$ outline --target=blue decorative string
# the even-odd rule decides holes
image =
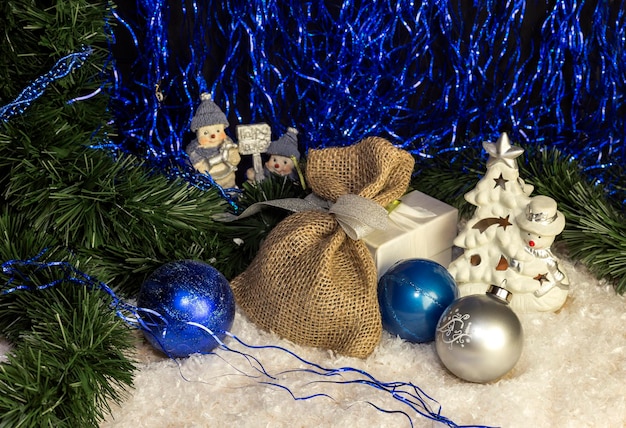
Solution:
[[[72,53],[61,58],[55,64],[50,70],[30,83],[27,87],[23,89],[17,97],[11,102],[0,108],[0,121],[5,122],[15,115],[23,114],[30,105],[43,94],[49,85],[55,81],[65,77],[73,71],[81,66],[92,52],[91,47],[83,47],[80,51]]]
[[[315,381],[311,383],[330,383],[336,385],[346,385],[359,384],[369,386],[380,392],[386,393],[397,401],[407,406],[414,412],[431,420],[436,421],[451,427],[459,426],[447,418],[441,415],[441,407],[436,400],[425,393],[422,389],[410,382],[383,382],[378,380],[368,372],[351,367],[328,368],[304,359],[292,351],[279,346],[265,345],[256,346],[247,344],[231,333],[226,334],[248,349],[267,350],[274,349],[291,356],[309,368],[305,368],[281,372],[277,375],[289,373],[311,374],[325,378],[339,377],[343,380],[324,380]],[[406,411],[385,409],[371,402],[366,403],[384,413],[396,413],[403,414],[408,420],[413,427],[413,418]],[[273,385],[288,390],[294,399],[300,400],[329,395],[323,394],[318,394],[302,397],[297,397],[286,387],[275,382],[262,382],[269,385]],[[344,380],[348,375],[355,375],[356,379]],[[432,409],[432,405],[438,406],[436,411]],[[222,345],[225,349],[232,350],[226,346]]]
[[[366,371],[352,367],[328,368],[300,357],[294,352],[283,347],[271,345],[250,345],[228,331],[226,335],[249,352],[241,351],[227,344],[205,326],[194,322],[185,323],[196,327],[212,337],[216,342],[220,351],[236,356],[242,356],[257,375],[247,374],[245,370],[232,366],[239,372],[264,384],[274,386],[284,390],[295,400],[307,400],[323,397],[334,399],[331,395],[320,393],[305,395],[299,395],[279,381],[287,373],[316,376],[321,378],[310,383],[329,383],[335,385],[364,385],[387,395],[407,407],[407,410],[391,409],[384,408],[371,401],[365,402],[384,414],[400,414],[406,417],[409,424],[413,428],[414,417],[418,415],[451,427],[460,427],[451,420],[441,414],[441,406],[420,388],[409,382],[382,382]],[[99,290],[105,292],[111,299],[109,307],[126,323],[158,338],[162,334],[156,334],[154,329],[166,329],[169,323],[167,318],[150,309],[137,307],[122,301],[110,287],[86,274],[65,261],[41,261],[47,250],[43,250],[34,257],[24,260],[10,260],[2,263],[2,271],[8,278],[1,292],[0,296],[18,292],[50,289],[61,284],[72,284],[85,287],[89,290]],[[292,357],[297,361],[305,365],[305,368],[290,370],[275,374],[270,373],[264,366],[260,358],[249,353],[255,350],[276,350]],[[56,278],[40,285],[35,285],[32,278],[41,271],[56,272]],[[159,326],[155,325],[158,319]]]
[[[44,249],[34,257],[24,260],[9,260],[2,263],[2,273],[8,276],[4,289],[0,292],[0,296],[9,294],[19,291],[28,291],[45,290],[66,283],[87,287],[90,290],[101,290],[108,294],[112,299],[110,307],[115,310],[117,315],[130,324],[136,324],[136,320],[141,318],[133,306],[120,299],[112,289],[102,282],[98,281],[76,268],[67,261],[40,261],[48,249]],[[46,283],[37,285],[31,279],[40,272],[57,270],[59,274],[57,278]],[[129,318],[125,313],[134,313],[134,318]]]

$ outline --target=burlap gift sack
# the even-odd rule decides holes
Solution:
[[[270,232],[250,266],[231,282],[237,303],[251,320],[261,327],[299,344],[330,349],[348,356],[367,357],[379,342],[382,330],[377,294],[377,272],[371,254],[363,241],[351,239],[339,224],[333,213],[310,210],[291,214]],[[333,203],[343,195],[357,195],[371,200],[383,207],[406,193],[415,162],[409,153],[396,148],[385,139],[370,137],[350,147],[311,150],[307,159],[306,176],[314,194]]]

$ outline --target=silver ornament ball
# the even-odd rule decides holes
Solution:
[[[496,380],[510,371],[520,358],[523,347],[523,330],[520,320],[508,304],[513,294],[501,287],[492,285],[484,295],[471,295],[460,298],[451,304],[442,314],[437,325],[435,340],[437,354],[446,368],[456,376],[467,381],[479,383],[486,383]]]

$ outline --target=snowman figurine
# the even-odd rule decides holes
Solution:
[[[225,134],[225,130],[229,125],[227,118],[221,109],[217,106],[208,93],[202,93],[201,98],[201,103],[191,121],[190,129],[196,133],[196,138],[187,146],[186,151],[193,166],[199,173],[208,173],[218,185],[224,188],[236,188],[235,177],[235,172],[241,159],[235,143]]]
[[[286,132],[277,140],[271,142],[267,150],[270,156],[264,165],[264,176],[265,178],[273,174],[289,178],[295,181],[298,179],[296,164],[300,158],[300,154],[298,150],[297,129],[289,127]],[[247,172],[247,177],[249,181],[254,181],[254,170],[250,168]]]
[[[556,237],[563,231],[565,224],[565,219],[562,213],[557,210],[557,204],[552,198],[545,196],[536,196],[531,199],[524,212],[516,217],[516,222],[519,228],[524,249],[528,256],[522,261],[514,259],[510,260],[510,267],[519,272],[526,280],[526,286],[519,288],[512,284],[514,298],[510,304],[523,312],[556,311],[561,307],[567,298],[569,290],[569,281],[565,273],[560,269],[557,257],[553,255],[550,248]]]

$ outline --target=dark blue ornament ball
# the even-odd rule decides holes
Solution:
[[[142,310],[142,318],[148,327],[143,329],[144,335],[153,347],[173,358],[186,357],[194,353],[208,353],[218,346],[218,342],[210,334],[200,327],[188,324],[188,322],[197,323],[209,329],[221,340],[225,337],[225,332],[230,330],[233,323],[235,312],[235,303],[233,294],[227,279],[217,270],[204,262],[189,260],[183,260],[168,263],[155,270],[142,285],[138,297],[137,306]],[[158,316],[150,313],[150,311],[156,312]]]
[[[391,334],[399,336],[407,341],[420,343],[434,341],[438,320],[444,311],[459,295],[457,286],[452,276],[443,266],[433,261],[425,259],[407,259],[398,262],[391,267],[381,277],[378,284],[378,297],[382,318],[383,328]]]

